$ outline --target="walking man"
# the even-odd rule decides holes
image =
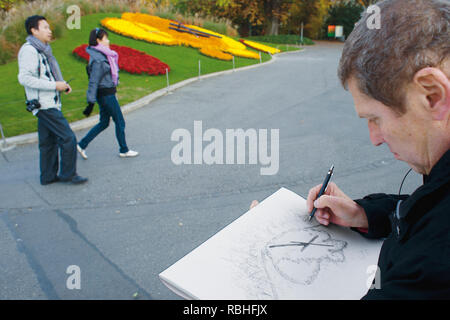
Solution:
[[[18,55],[19,72],[18,77],[19,83],[24,86],[27,100],[27,110],[33,113],[38,119],[38,130],[40,157],[40,184],[45,185],[60,181],[75,184],[85,183],[88,179],[77,175],[76,168],[77,152],[76,147],[77,143],[75,135],[61,111],[61,103],[60,92],[71,93],[71,87],[64,81],[61,71],[49,45],[52,36],[52,32],[48,23],[43,16],[34,15],[27,18],[25,22],[25,27],[28,34],[27,41],[21,48]],[[61,154],[60,164],[58,166],[58,157],[59,149]],[[60,168],[59,177],[57,174]]]

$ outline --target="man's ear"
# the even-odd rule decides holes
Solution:
[[[419,70],[414,76],[413,82],[418,86],[420,91],[426,98],[427,104],[426,108],[430,111],[433,119],[436,120],[443,120],[450,112],[450,81],[441,69],[430,67]]]

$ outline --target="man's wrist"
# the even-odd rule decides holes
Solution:
[[[357,213],[357,218],[353,227],[360,229],[364,229],[368,230],[369,227],[368,222],[367,216],[365,211],[363,207],[357,203],[355,202],[357,209],[358,215]]]

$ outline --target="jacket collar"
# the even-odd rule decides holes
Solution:
[[[450,150],[448,150],[442,157],[438,162],[432,169],[429,175],[425,175],[423,176],[424,180],[424,184],[431,183],[439,183],[439,184],[447,182],[450,175]]]
[[[406,200],[402,202],[401,207],[400,214],[400,218],[405,218],[417,202],[424,197],[434,192],[439,189],[447,183],[450,182],[450,150],[448,150],[435,165],[432,169],[429,175],[424,175],[423,178],[424,184],[420,187]]]
[[[410,196],[406,199],[398,202],[393,214],[388,217],[391,221],[392,232],[397,241],[401,241],[406,235],[411,226],[433,206],[432,199],[425,199],[429,196],[438,191],[450,182],[450,149],[446,152],[433,168],[428,176],[424,175],[423,178],[424,184],[420,187]]]
[[[421,202],[421,200],[434,193],[450,182],[450,150],[448,150],[435,165],[428,176],[423,175],[424,184],[416,190],[413,194],[403,201],[399,201],[394,212],[390,217],[392,226],[392,231],[399,242],[403,239],[408,232],[409,228],[415,221],[426,213],[428,208],[434,204]],[[417,206],[421,206],[418,212],[412,210]],[[412,217],[413,214],[416,217]]]
[[[86,51],[90,56],[92,59],[99,60],[103,60],[107,61],[107,59],[106,55],[101,52],[90,46],[89,45],[86,49]]]

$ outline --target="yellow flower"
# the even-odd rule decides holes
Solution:
[[[272,54],[272,55],[277,53],[281,52],[280,50],[272,47],[255,42],[247,40],[242,40],[243,43],[248,46],[254,49],[264,52]]]
[[[259,59],[259,54],[253,51],[232,48],[227,48],[229,49],[223,50],[237,56],[254,59]]]
[[[223,60],[231,60],[233,55],[247,58],[258,59],[259,55],[256,52],[247,50],[245,45],[233,39],[215,32],[202,28],[196,26],[179,24],[170,20],[146,14],[126,12],[122,14],[121,19],[117,18],[106,18],[101,21],[103,26],[115,32],[135,39],[144,40],[153,43],[165,45],[182,45],[200,49],[200,52],[205,55]]]
[[[131,37],[135,39],[142,40],[159,44],[170,45],[178,45],[178,41],[170,36],[170,35],[159,32],[159,30],[154,28],[149,30],[148,26],[144,25],[139,26],[138,24],[126,20],[115,18],[106,18],[101,21],[102,25],[108,29],[123,35]]]
[[[233,56],[229,54],[223,52],[214,48],[208,47],[204,47],[200,49],[200,52],[205,55],[223,60],[232,60]]]

